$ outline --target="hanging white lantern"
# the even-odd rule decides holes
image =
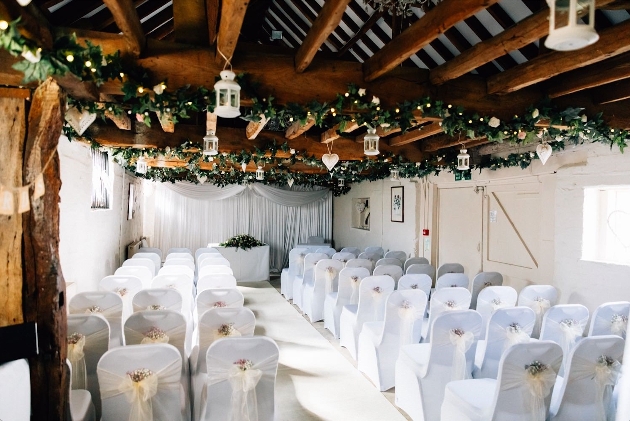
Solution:
[[[229,70],[224,70],[220,72],[221,80],[215,83],[214,87],[216,95],[216,99],[214,113],[218,116],[226,118],[233,118],[240,115],[240,91],[241,87],[234,81],[235,73]]]
[[[463,171],[471,169],[470,168],[470,156],[467,152],[467,149],[462,149],[461,148],[460,153],[457,157],[457,170]]]
[[[146,174],[148,170],[148,165],[146,160],[144,156],[142,155],[137,159],[136,164],[136,173],[141,174]]]
[[[218,138],[215,134],[215,130],[206,130],[206,136],[203,137],[204,147],[203,154],[211,156],[218,154]]]
[[[257,170],[256,171],[256,179],[260,181],[264,180],[264,171],[262,166],[258,166]]]
[[[378,155],[380,150],[378,148],[379,144],[379,137],[376,133],[376,128],[368,128],[367,133],[364,137],[364,154],[369,156]]]
[[[345,179],[341,178],[339,179],[338,180],[338,187],[344,187],[345,185]]]
[[[399,181],[400,179],[399,171],[397,168],[393,167],[390,170],[390,177],[391,181]]]
[[[544,44],[548,48],[560,51],[570,51],[579,49],[595,43],[600,37],[594,29],[595,15],[595,0],[547,0],[550,9],[549,28],[549,34]],[[588,23],[583,23],[580,17],[588,14]]]

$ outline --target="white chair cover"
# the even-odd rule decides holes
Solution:
[[[562,352],[558,345],[549,341],[534,341],[514,345],[507,350],[501,360],[498,379],[476,379],[450,382],[446,387],[441,413],[442,420],[471,421],[493,420],[500,421],[545,421],[557,372],[561,364]]]
[[[70,314],[100,314],[107,320],[110,326],[110,339],[109,348],[123,345],[122,324],[123,302],[121,296],[111,291],[95,291],[91,292],[84,292],[76,294],[70,301],[68,306]]]
[[[185,266],[194,271],[195,271],[196,268],[194,262],[191,257],[190,259],[184,258],[173,258],[169,259],[168,256],[165,262],[164,261],[164,266]]]
[[[146,267],[149,271],[152,279],[160,268],[156,269],[155,264],[153,260],[148,258],[136,258],[134,255],[134,258],[128,259],[123,262],[122,267],[135,267],[137,266],[142,267]]]
[[[198,248],[195,252],[195,261],[198,262],[200,261],[200,257],[204,254],[220,254],[219,250],[213,247],[201,247],[203,248]]]
[[[178,350],[171,344],[155,344],[126,346],[111,350],[104,355],[98,365],[98,380],[101,386],[101,394],[103,405],[103,421],[115,420],[148,421],[184,420],[188,418],[183,403],[184,398],[181,383],[182,359]],[[144,371],[144,376],[137,371]],[[134,382],[132,375],[138,380]]]
[[[620,373],[624,347],[624,340],[616,335],[602,335],[585,338],[577,344],[569,355],[567,364],[568,370],[564,378],[559,378],[553,393],[550,409],[550,421],[571,421],[580,419],[598,421],[615,421],[615,408],[612,393]]]
[[[333,253],[332,259],[338,260],[344,263],[344,264],[348,262],[348,261],[352,259],[356,259],[357,255],[347,252],[338,252],[334,254]]]
[[[132,257],[133,259],[142,258],[150,259],[153,262],[154,266],[154,275],[158,272],[162,265],[161,258],[157,253],[152,253],[138,252],[140,253],[135,253]]]
[[[446,273],[438,278],[436,281],[436,290],[441,289],[447,287],[456,287],[469,288],[469,281],[468,276],[463,273]]]
[[[620,336],[625,339],[626,335],[628,320],[630,309],[630,302],[626,301],[621,301],[619,302],[611,302],[600,305],[593,314],[589,331],[588,336],[607,335],[615,335]]]
[[[71,421],[96,421],[96,413],[90,392],[84,389],[72,389],[72,366],[69,360],[66,358],[66,367],[68,371],[70,379],[69,386],[69,408]]]
[[[334,248],[328,247],[320,247],[315,250],[316,253],[323,253],[327,255],[329,257],[327,258],[332,258],[333,255],[337,252]]]
[[[181,294],[182,302],[182,307],[181,312],[188,321],[192,321],[192,312],[194,305],[194,285],[193,281],[189,276],[181,274],[179,275],[173,274],[175,275],[159,275],[154,278],[152,282],[151,288],[171,288],[176,290]]]
[[[186,261],[193,262],[194,264],[194,259],[192,255],[190,253],[186,252],[172,252],[174,253],[169,253],[166,257],[165,262],[170,260],[177,259],[185,259]]]
[[[492,286],[503,286],[503,277],[500,273],[496,272],[481,272],[473,278],[471,292],[472,296],[471,303],[471,308],[476,310],[477,306],[477,298],[479,294],[484,288]]]
[[[387,265],[393,265],[398,266],[402,269],[404,265],[404,262],[397,258],[389,258],[385,257],[385,258],[378,259],[375,265],[375,268],[380,266]]]
[[[430,264],[429,260],[427,258],[423,257],[410,257],[405,261],[403,269],[404,269],[405,273],[410,265],[415,264]]]
[[[189,278],[191,282],[194,281],[195,275],[193,270],[186,266],[178,265],[174,265],[172,266],[163,266],[158,272],[158,276],[165,275],[184,275]]]
[[[198,295],[202,292],[208,289],[217,288],[237,288],[237,283],[236,278],[230,274],[209,274],[200,276],[197,282],[197,293]]]
[[[423,341],[429,341],[431,337],[431,327],[433,323],[439,315],[446,311],[463,310],[469,309],[470,303],[470,293],[467,289],[459,287],[448,287],[437,290],[432,294],[430,304],[429,317],[423,325],[422,332]]]
[[[26,421],[30,421],[31,409],[31,392],[29,364],[27,359],[21,359],[0,364],[0,419],[5,420]]]
[[[148,288],[153,277],[154,273],[145,265],[141,266],[132,266],[123,266],[117,269],[114,274],[116,276],[133,276],[137,277],[141,280],[143,288]],[[145,260],[143,259],[138,259],[134,262],[132,258],[127,261],[133,262],[131,263],[136,264],[135,262]],[[152,265],[151,261],[147,259],[150,264]]]
[[[532,338],[539,338],[542,321],[544,315],[548,309],[556,304],[558,296],[557,290],[554,286],[548,285],[529,285],[522,289],[519,295],[517,304],[520,306],[527,306],[532,308],[535,312],[537,316],[536,324],[532,333]]]
[[[363,259],[368,260],[370,261],[372,265],[372,270],[371,268],[372,271],[375,266],[377,261],[382,258],[382,255],[375,253],[363,252],[358,255],[358,259]]]
[[[429,276],[433,281],[435,278],[435,269],[433,265],[427,264],[412,264],[407,267],[405,274],[424,274]]]
[[[482,290],[478,296],[477,307],[477,311],[481,314],[483,322],[482,329],[482,337],[485,336],[486,327],[491,316],[496,309],[512,307],[516,306],[517,297],[517,293],[514,288],[507,286],[489,286]]]
[[[407,253],[403,251],[387,251],[389,252],[385,253],[384,258],[395,258],[399,260],[403,264],[403,268],[408,257]]]
[[[432,280],[428,275],[422,274],[405,274],[399,279],[398,284],[398,290],[414,289],[421,290],[429,297],[431,290]]]
[[[373,274],[374,276],[385,275],[392,277],[397,284],[399,279],[403,276],[402,266],[385,264],[380,266],[375,267]],[[380,259],[383,260],[385,259]]]
[[[395,403],[406,412],[412,419],[425,420],[438,420],[444,395],[444,388],[449,381],[460,379],[469,378],[472,371],[476,341],[479,337],[481,318],[474,310],[462,310],[440,315],[435,320],[430,343],[405,345],[401,349],[395,368]]]
[[[341,252],[348,252],[353,254],[356,256],[358,256],[361,252],[361,250],[359,248],[355,247],[345,247],[341,249]]]
[[[138,252],[141,253],[154,253],[158,255],[160,259],[160,263],[162,261],[162,257],[163,257],[162,251],[158,248],[146,247],[140,247]]]
[[[114,275],[112,276],[108,276],[102,279],[99,283],[99,289],[103,291],[108,291],[116,293],[121,297],[123,304],[122,323],[130,315],[133,313],[132,299],[136,293],[143,289],[143,282],[136,276],[126,275],[128,276],[118,275]]]
[[[371,273],[373,269],[373,263],[369,260],[367,259],[357,258],[355,259],[351,259],[346,262],[346,267],[349,268],[358,268],[360,267],[365,268]]]
[[[196,298],[197,320],[207,311],[214,308],[239,308],[244,306],[244,296],[237,288],[213,288],[211,289],[207,289],[201,292]]]
[[[226,338],[212,344],[207,353],[207,362],[208,370],[206,391],[203,392],[201,420],[214,421],[222,421],[226,420],[235,421],[243,420],[258,421],[273,421],[275,402],[274,397],[275,381],[279,354],[277,346],[272,339],[261,337],[253,338]]]
[[[394,291],[387,299],[384,321],[365,322],[359,336],[358,347],[358,369],[364,373],[380,391],[388,390],[394,386],[395,363],[398,358],[400,347],[406,345],[419,342],[420,338],[421,322],[426,309],[427,297],[423,291],[410,289],[402,291]]]
[[[340,317],[343,306],[347,304],[358,304],[359,294],[359,287],[361,280],[370,275],[370,271],[363,267],[350,267],[346,267],[339,272],[338,279],[338,291],[327,293],[324,304],[324,327],[330,331],[337,340],[339,337],[339,329]]]
[[[69,314],[67,321],[68,348],[67,354],[72,366],[72,386],[76,389],[86,389],[90,391],[95,405],[97,419],[100,419],[101,409],[101,404],[99,388],[99,383],[97,379],[97,365],[100,359],[108,350],[110,330],[108,322],[102,315],[94,314]]]
[[[324,302],[327,295],[338,291],[338,280],[339,272],[344,268],[344,264],[341,260],[331,259],[322,259],[317,262],[314,271],[314,276],[303,283],[303,294],[302,301],[304,314],[309,316],[311,322],[320,321],[324,319]]]
[[[200,260],[198,263],[199,269],[200,269],[206,266],[218,265],[222,265],[226,266],[231,267],[231,264],[228,259],[227,259],[220,254],[209,254],[204,256],[200,256]]]
[[[498,375],[499,365],[500,360],[505,350],[518,343],[524,343],[529,342],[531,333],[535,324],[535,314],[531,308],[523,306],[519,307],[503,308],[497,309],[489,318],[486,328],[485,335],[478,343],[475,359],[475,367],[473,373],[473,378],[491,378],[496,379]]]
[[[186,253],[192,256],[193,255],[190,249],[186,248],[170,248],[167,253],[167,259],[169,255],[173,253]]]
[[[181,314],[182,306],[182,296],[175,288],[152,288],[140,291],[134,296],[132,302],[134,312],[149,310],[171,310]]]
[[[221,264],[209,264],[211,265],[202,266],[199,271],[199,278],[210,275],[233,275],[233,270],[229,266]]]
[[[364,252],[369,253],[375,254],[376,255],[380,257],[378,258],[383,258],[384,256],[384,250],[382,247],[376,246],[370,246],[365,248]]]
[[[289,253],[289,267],[283,270],[281,276],[281,294],[284,295],[287,300],[293,299],[293,284],[295,276],[303,276],[304,266],[304,260],[307,253],[308,255],[308,249],[304,248],[293,248]]]
[[[563,362],[563,368],[565,367],[568,361],[568,355],[578,340],[582,339],[589,317],[589,311],[585,306],[578,304],[565,304],[554,306],[547,311],[543,319],[540,336],[540,340],[550,340],[559,344],[562,348],[565,358]],[[563,375],[564,371],[562,368],[558,375]]]
[[[323,253],[307,253],[304,259],[304,267],[302,276],[297,275],[294,277],[293,288],[293,304],[297,306],[301,309],[302,308],[303,288],[303,284],[311,279],[314,275],[314,268],[317,262],[320,260],[329,258],[327,254]]]
[[[394,291],[395,282],[389,275],[381,275],[379,276],[369,276],[364,278],[361,282],[359,288],[359,301],[357,305],[348,304],[343,306],[340,318],[340,346],[345,347],[350,353],[356,361],[357,355],[358,337],[365,322],[375,321],[379,321],[384,319],[385,306],[389,295]]]
[[[436,277],[438,279],[443,275],[447,273],[464,273],[464,268],[461,264],[457,263],[444,263],[438,267]]]

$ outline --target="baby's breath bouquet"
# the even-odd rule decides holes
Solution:
[[[240,248],[246,250],[250,248],[255,247],[263,246],[264,244],[253,237],[249,235],[243,234],[242,235],[238,235],[231,238],[220,244],[220,246],[225,247],[231,247]]]

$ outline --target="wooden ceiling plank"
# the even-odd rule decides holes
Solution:
[[[208,22],[206,12],[206,5],[205,0],[175,0],[173,3],[173,11],[175,30],[175,41],[190,44],[203,46],[208,45]]]
[[[600,104],[607,104],[630,99],[630,81],[626,80],[612,83],[592,90],[592,97],[594,102]]]
[[[321,139],[321,143],[329,143],[341,137],[339,131],[341,127],[341,124],[336,124],[336,125],[322,133],[320,136]],[[359,128],[359,125],[355,122],[349,122],[351,123],[346,123],[344,128],[343,133],[349,133]]]
[[[447,135],[443,135],[428,139],[421,144],[421,149],[425,152],[430,153],[435,152],[439,150],[453,147],[463,145],[469,147],[468,145],[474,142],[477,142],[486,138],[464,139],[460,139]]]
[[[234,53],[249,1],[250,0],[222,0],[221,16],[219,25],[219,29],[217,37],[217,51],[215,61],[220,64],[225,64],[225,59],[230,62]]]
[[[339,24],[345,12],[346,7],[351,0],[327,0],[322,8],[297,52],[295,58],[295,66],[298,73],[303,73],[310,64],[318,50],[328,37]]]
[[[314,0],[287,0],[297,6],[301,4],[307,5],[306,10],[312,15],[309,19],[311,26],[317,17],[317,13],[321,12],[321,6]],[[340,47],[351,38],[340,26],[337,26],[328,38],[328,42],[334,39],[337,43],[337,39],[341,41]],[[358,26],[352,21],[347,20],[343,23],[354,25],[356,28],[355,32],[359,30]],[[317,11],[314,13],[310,10]]]
[[[432,122],[425,126],[423,126],[416,130],[411,130],[405,133],[395,137],[389,139],[389,145],[393,147],[397,146],[401,146],[407,144],[435,135],[443,132],[440,122]]]
[[[172,18],[169,20],[161,26],[157,28],[153,31],[147,34],[147,36],[148,36],[155,39],[162,39],[171,33],[174,32],[174,21]]]
[[[598,42],[582,49],[568,53],[559,51],[555,51],[543,54],[535,59],[522,64],[509,70],[493,76],[488,79],[488,94],[503,94],[516,91],[562,73],[593,64],[614,56],[630,51],[630,40],[627,35],[630,31],[630,19],[608,29],[600,32],[600,38]]]
[[[511,27],[517,24],[503,8],[500,3],[496,3],[488,8],[487,10],[490,14],[501,26],[504,30]],[[535,58],[538,54],[538,47],[533,43],[531,43],[519,49],[520,52],[529,60]]]
[[[31,97],[31,93],[30,89],[20,88],[16,88],[0,87],[0,98],[10,98],[25,99],[29,100]]]
[[[276,19],[277,14],[272,15],[269,10],[265,13],[267,17],[270,21],[275,23],[276,27],[282,28],[283,32],[283,40],[287,40],[288,37],[290,37],[292,41],[289,41],[295,46],[300,46],[301,40],[297,36],[296,32],[292,27],[291,30],[294,33],[287,31],[285,27],[289,27],[289,22],[286,21],[282,22],[277,17]]]
[[[208,31],[208,37],[209,45],[213,45],[216,41],[217,34],[218,30],[219,18],[219,0],[206,0],[206,15]]]
[[[149,35],[156,30],[164,25],[165,23],[170,21],[174,29],[174,21],[173,12],[172,8],[166,8],[142,23],[142,28],[145,34]]]
[[[471,16],[464,21],[477,36],[483,41],[487,40],[492,38],[492,35],[486,28],[479,20],[476,16]],[[514,67],[518,64],[506,51],[505,54],[501,55],[495,59],[498,64],[505,70]]]
[[[441,65],[431,71],[431,83],[438,85],[469,72],[506,54],[511,51],[523,48],[529,44],[547,35],[549,28],[549,8],[545,7],[495,36],[479,43],[448,62]],[[597,0],[596,6],[601,7],[614,0]]]
[[[146,39],[135,7],[131,0],[103,0],[106,5],[110,10],[118,27],[123,34],[127,45],[127,53],[135,57],[139,57],[146,45]]]
[[[364,63],[364,77],[366,81],[372,81],[388,72],[425,46],[455,24],[496,2],[498,0],[445,0],[429,11],[419,20],[397,37],[396,42],[390,42]]]
[[[301,18],[297,15],[293,9],[287,5],[286,7],[281,8],[278,1],[278,4],[273,4],[269,7],[274,9],[277,16],[281,18],[288,16],[291,21],[287,20],[286,19],[284,23],[288,26],[297,27],[300,31],[293,30],[295,34],[304,37],[306,36],[310,29],[309,25]],[[335,37],[331,37],[331,43],[336,49],[340,49],[341,45]],[[328,52],[333,52],[332,51],[325,42],[322,46],[322,50]],[[284,17],[283,14],[287,14]]]
[[[61,25],[68,26],[73,24],[99,7],[103,4],[103,0],[81,0],[79,1],[73,1],[64,5],[50,14],[50,23],[55,26]]]
[[[574,70],[553,78],[548,81],[549,87],[547,91],[550,98],[555,98],[573,93],[581,90],[588,89],[625,79],[630,78],[630,53],[626,53],[614,57],[603,62],[594,64],[589,66]]]

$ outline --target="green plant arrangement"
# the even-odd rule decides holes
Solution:
[[[232,237],[219,245],[225,247],[235,247],[238,251],[238,248],[245,250],[255,247],[263,246],[264,244],[255,238],[247,234],[243,234]]]

